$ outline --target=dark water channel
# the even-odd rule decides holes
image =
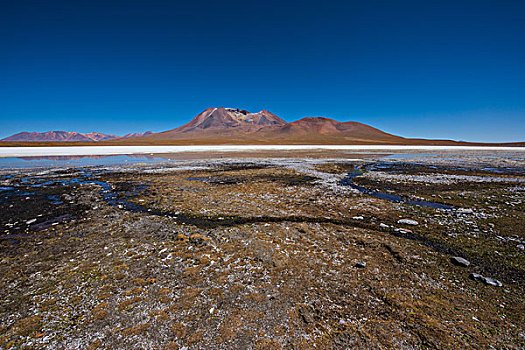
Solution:
[[[351,171],[342,179],[340,183],[345,186],[349,186],[369,196],[397,203],[402,203],[410,205],[414,205],[424,207],[428,207],[436,209],[452,210],[454,207],[444,204],[421,200],[414,200],[390,193],[376,191],[356,184],[353,182],[354,178],[362,175],[364,173],[357,167]],[[386,167],[379,166],[375,167],[381,169]]]
[[[36,231],[44,230],[54,225],[77,219],[90,207],[76,202],[70,202],[64,199],[75,189],[76,185],[89,184],[100,186],[99,193],[107,204],[127,210],[134,211],[148,211],[129,200],[148,188],[146,185],[131,186],[122,190],[115,189],[110,183],[96,179],[101,172],[82,170],[77,172],[73,171],[71,177],[60,178],[61,173],[52,173],[46,176],[29,175],[0,188],[0,239],[14,239],[18,236],[22,238],[27,230]]]
[[[174,218],[181,223],[190,224],[200,227],[207,227],[226,226],[249,221],[256,218],[205,218],[183,213],[163,212],[153,210],[132,201],[132,199],[148,190],[149,184],[139,184],[117,183],[113,185],[106,181],[101,181],[101,176],[110,173],[107,169],[103,170],[76,168],[54,172],[46,175],[28,175],[17,181],[5,182],[0,188],[0,208],[6,213],[0,213],[0,237],[29,230],[37,231],[48,228],[59,223],[63,223],[79,218],[89,208],[66,200],[66,194],[75,189],[75,185],[90,184],[100,186],[98,192],[104,201],[109,205],[127,211]],[[354,183],[354,179],[363,174],[362,168],[356,167],[341,180],[340,185],[349,186],[369,196],[392,202],[444,210],[453,210],[453,206],[422,200],[416,200],[401,195],[374,190]],[[395,173],[403,173],[402,169],[393,168],[388,164],[380,162],[363,166],[366,171],[375,169]],[[221,184],[235,183],[243,179],[218,179],[191,177],[188,179]],[[5,180],[11,179],[13,175],[3,175],[0,179]],[[24,209],[25,214],[20,214],[17,208]],[[38,205],[31,206],[31,201],[36,201]],[[256,220],[261,222],[261,217]],[[275,219],[265,218],[270,221]],[[15,208],[10,209],[14,204]]]

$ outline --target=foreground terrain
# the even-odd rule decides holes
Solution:
[[[438,157],[347,159],[302,159],[187,160],[171,164],[116,167],[69,168],[48,170],[2,170],[0,174],[0,348],[5,349],[133,349],[374,349],[525,348],[525,231],[525,163],[522,156],[489,157],[473,155],[458,158]]]

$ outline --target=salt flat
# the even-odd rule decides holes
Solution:
[[[415,151],[419,150],[430,151],[498,151],[525,152],[525,147],[498,147],[476,146],[429,146],[375,145],[197,145],[199,146],[191,145],[187,146],[84,146],[62,147],[0,147],[0,157],[25,157],[48,156],[103,155],[134,154],[150,154],[173,153],[196,152],[240,152],[244,151],[309,150],[347,150],[358,151],[362,150],[403,151]]]

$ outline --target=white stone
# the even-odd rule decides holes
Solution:
[[[418,225],[419,223],[417,221],[410,219],[401,219],[396,222],[400,224],[414,225]]]

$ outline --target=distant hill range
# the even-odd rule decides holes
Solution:
[[[207,109],[195,117],[189,122],[177,128],[158,133],[149,132],[128,134],[124,136],[108,135],[94,132],[85,134],[62,131],[52,131],[43,133],[25,132],[13,135],[2,140],[4,145],[34,145],[41,142],[53,142],[59,144],[75,141],[80,144],[95,142],[106,145],[166,145],[231,144],[365,144],[408,145],[467,145],[484,144],[444,140],[410,139],[390,134],[370,126],[357,122],[339,122],[328,118],[318,117],[308,117],[289,123],[277,116],[265,110],[254,114],[242,109],[220,107]],[[525,145],[522,141],[521,143],[508,143],[504,145]]]
[[[3,139],[1,141],[22,141],[34,142],[38,141],[42,142],[79,141],[84,141],[93,142],[104,141],[114,139],[132,138],[133,137],[145,136],[153,133],[149,131],[142,133],[133,133],[122,136],[104,134],[95,132],[87,133],[83,133],[63,131],[50,131],[42,133],[32,132],[24,132],[18,133]]]

